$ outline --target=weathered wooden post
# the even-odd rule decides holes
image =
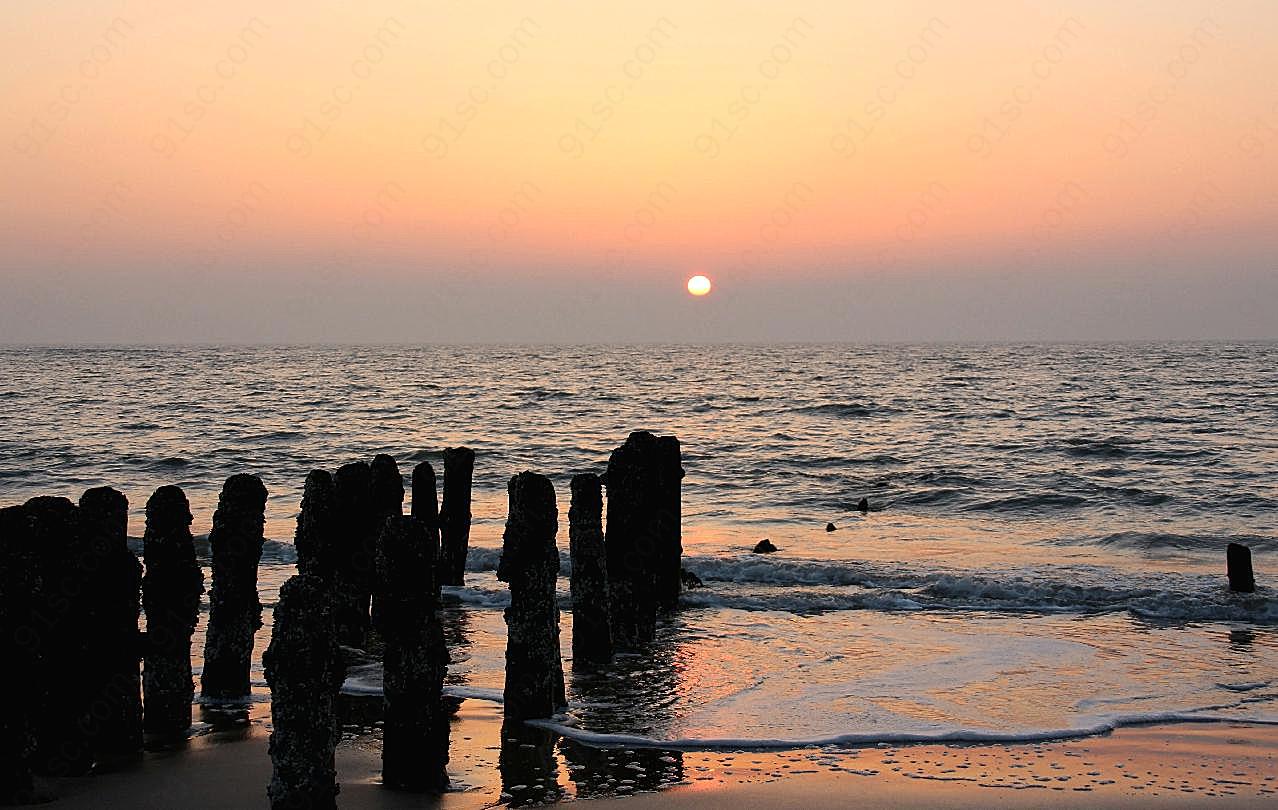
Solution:
[[[513,477],[508,484],[509,508],[497,578],[510,584],[511,603],[504,613],[508,631],[504,696],[504,711],[507,721],[550,717],[565,703],[555,586],[559,568],[559,557],[555,542],[557,527],[557,510],[553,486],[547,477],[526,471]]]
[[[384,691],[383,784],[398,789],[442,791],[448,787],[448,715],[442,704],[442,690],[448,659],[441,626],[436,613],[434,574],[438,545],[418,519],[406,515],[387,519],[378,543],[377,628],[384,642],[383,675]]]
[[[142,749],[141,657],[142,651],[139,625],[142,566],[127,544],[128,500],[122,493],[110,487],[96,487],[84,492],[79,501],[82,527],[96,565],[90,585],[92,625],[87,665],[94,669],[94,689],[87,723],[98,763],[140,756]]]
[[[306,477],[295,537],[295,546],[297,554],[297,565],[299,573],[317,577],[331,583],[335,582],[341,564],[342,546],[342,536],[340,530],[336,487],[332,476],[325,470],[313,470]]]
[[[447,448],[443,454],[444,480],[440,517],[441,539],[441,584],[452,585],[463,585],[471,521],[471,497],[473,470],[475,455],[473,450],[465,447]]]
[[[35,611],[35,630],[40,636],[37,689],[40,705],[34,717],[38,745],[34,759],[36,771],[57,776],[88,774],[93,764],[92,749],[84,722],[93,691],[91,671],[86,667],[90,646],[91,622],[88,588],[93,559],[84,537],[78,506],[63,497],[35,497],[23,505],[32,522],[32,540],[39,562],[41,585]]]
[[[365,646],[370,622],[370,602],[373,577],[376,530],[373,525],[370,497],[372,474],[370,466],[364,462],[355,462],[341,466],[335,476],[339,520],[342,548],[338,590],[340,596],[336,620],[342,643],[359,648]]]
[[[681,564],[682,556],[681,533],[681,482],[684,475],[679,440],[673,436],[657,437],[655,450],[659,491],[656,496],[657,516],[659,527],[658,565],[656,571],[658,608],[666,611],[674,609],[677,605],[681,589]]]
[[[329,583],[310,575],[296,575],[283,584],[274,614],[272,640],[262,659],[272,698],[272,730],[269,747],[273,768],[272,779],[267,791],[273,810],[334,810],[339,789],[336,780],[335,751],[341,733],[335,704],[346,673],[335,633],[333,606]]]
[[[210,593],[210,610],[201,683],[203,696],[223,698],[241,697],[250,694],[250,673],[254,634],[262,625],[260,604],[257,588],[257,574],[263,546],[264,513],[268,493],[261,480],[255,475],[237,474],[227,479],[222,490],[209,537],[212,567],[212,585]]]
[[[1227,573],[1230,590],[1237,592],[1251,593],[1255,591],[1255,582],[1250,547],[1235,543],[1230,543],[1227,547]]]
[[[606,561],[602,520],[602,494],[599,476],[587,473],[574,476],[571,481],[570,531],[571,589],[573,612],[573,633],[572,644],[574,664],[593,666],[604,664],[611,660],[613,650],[609,614]]]
[[[421,525],[431,538],[431,546],[436,549],[434,556],[434,569],[432,576],[437,598],[444,578],[442,567],[442,552],[440,539],[438,498],[435,473],[431,464],[424,460],[413,469],[411,483],[412,495],[411,514]]]
[[[661,499],[659,450],[656,437],[645,431],[631,433],[625,443],[611,454],[604,480],[607,490],[607,506],[606,557],[613,645],[618,649],[634,650],[651,641],[655,634],[657,603],[657,570],[662,559],[663,537],[660,516]]]
[[[371,597],[371,618],[373,628],[379,627],[380,594],[377,584],[377,574],[376,570],[379,539],[389,519],[403,515],[403,501],[405,493],[402,476],[394,459],[390,455],[378,454],[371,463],[370,502],[372,516],[374,567],[374,579]]]
[[[39,634],[34,623],[37,595],[41,586],[38,557],[34,543],[32,521],[23,506],[0,508],[0,660],[6,662],[0,668],[0,690],[12,697],[6,711],[0,712],[0,804],[15,804],[34,800],[33,790],[32,761],[36,745],[33,701],[23,696],[38,695]]]
[[[203,574],[197,561],[190,526],[192,518],[187,498],[179,487],[169,485],[158,488],[147,502],[144,541],[145,574],[142,583],[146,628],[144,678],[144,728],[147,732],[166,735],[181,735],[191,726],[191,707],[194,690],[190,655],[192,635],[197,624],[203,587]]]

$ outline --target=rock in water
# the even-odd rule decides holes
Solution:
[[[434,576],[438,545],[420,521],[410,516],[389,517],[378,542],[377,628],[384,643],[384,688],[383,783],[388,787],[412,790],[444,791],[450,785],[447,774],[449,719],[441,698],[448,660],[442,629],[436,611]]]
[[[1250,547],[1235,543],[1230,543],[1227,548],[1227,571],[1230,590],[1237,592],[1251,593],[1255,591],[1255,582]]]
[[[837,527],[832,523],[827,523],[825,529],[826,532],[833,532],[837,530]]]
[[[188,501],[182,490],[175,486],[161,486],[147,502],[144,541],[145,574],[142,583],[146,628],[144,678],[144,728],[147,732],[175,736],[183,734],[191,726],[191,707],[194,689],[190,656],[191,638],[198,620],[204,577],[197,561],[190,526],[192,519]]]
[[[298,571],[302,574],[315,576],[328,582],[334,582],[341,564],[342,546],[339,521],[336,487],[331,475],[325,470],[313,470],[307,475],[295,535],[295,545]]]
[[[78,507],[65,497],[36,497],[23,506],[32,522],[32,543],[38,557],[41,585],[35,605],[33,628],[39,637],[35,723],[37,744],[34,762],[37,771],[56,776],[81,775],[91,770],[94,754],[85,728],[94,690],[91,670],[85,666],[91,649],[91,602],[89,590],[94,559],[83,532]]]
[[[274,614],[272,639],[263,656],[265,676],[271,690],[272,731],[269,746],[274,771],[267,791],[273,810],[334,810],[339,789],[336,782],[335,751],[341,733],[335,704],[346,673],[335,634],[333,604],[328,583],[311,575],[296,575],[283,584]]]
[[[765,554],[777,552],[778,548],[775,545],[771,543],[770,539],[766,538],[758,543],[753,549],[752,553],[759,554]]]
[[[613,656],[608,601],[606,560],[602,521],[602,495],[600,479],[597,475],[588,473],[574,476],[571,481],[570,531],[571,589],[573,612],[573,632],[572,645],[574,662],[589,665],[606,664]]]
[[[465,447],[447,448],[443,453],[444,476],[442,503],[440,514],[441,542],[441,585],[463,585],[471,521],[471,496],[473,469],[475,456],[474,451]]]
[[[510,584],[511,602],[504,614],[508,630],[504,695],[504,712],[507,720],[550,718],[565,703],[562,665],[559,653],[559,619],[554,590],[560,563],[555,541],[557,529],[557,510],[553,486],[547,477],[525,471],[513,477],[508,484],[509,508],[497,578]]]
[[[0,713],[0,804],[16,804],[33,800],[32,757],[35,751],[34,702],[23,697],[37,695],[39,686],[37,670],[40,637],[33,629],[34,613],[40,587],[39,565],[31,519],[23,506],[0,508],[0,661],[0,688],[10,699],[5,711]]]
[[[203,695],[222,698],[242,697],[250,694],[250,672],[254,635],[262,624],[257,585],[258,567],[263,547],[264,513],[268,491],[256,475],[236,474],[227,479],[222,490],[209,537],[212,566],[212,582],[204,668],[201,682]]]
[[[856,509],[863,514],[867,514],[870,510],[870,506],[867,498],[863,497],[858,503]]]
[[[375,524],[370,500],[372,475],[371,467],[363,461],[341,466],[334,475],[338,507],[338,523],[342,549],[336,587],[338,599],[335,619],[342,644],[362,649],[365,645],[370,624],[370,603],[374,569],[375,540],[380,529]]]
[[[684,590],[691,590],[704,587],[704,583],[700,577],[693,572],[686,569],[681,569],[681,579]]]
[[[82,526],[96,564],[89,590],[92,601],[89,664],[94,670],[95,692],[92,699],[88,728],[98,763],[133,758],[142,753],[141,644],[139,625],[142,566],[127,544],[128,500],[122,493],[109,487],[87,489],[79,501]]]

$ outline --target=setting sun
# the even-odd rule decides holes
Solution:
[[[712,284],[709,278],[704,275],[696,275],[688,279],[687,286],[688,292],[694,296],[703,296],[708,294],[712,288]]]

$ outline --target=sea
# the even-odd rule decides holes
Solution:
[[[475,450],[473,525],[466,586],[446,588],[444,614],[453,657],[447,689],[462,700],[501,701],[507,591],[496,577],[510,476],[529,469],[550,476],[558,494],[563,640],[570,710],[545,725],[568,738],[594,745],[665,749],[780,748],[928,741],[1030,741],[1088,735],[1142,722],[1278,721],[1278,343],[1148,343],[1144,344],[130,347],[0,349],[0,505],[111,484],[130,497],[132,537],[142,536],[146,498],[161,484],[185,489],[203,542],[222,482],[233,473],[257,473],[270,491],[260,584],[266,615],[254,663],[255,701],[270,700],[259,665],[279,587],[295,571],[292,539],[306,472],[388,452],[407,478],[421,460],[440,467],[443,448],[465,444]],[[703,580],[661,624],[653,648],[594,675],[572,669],[567,549],[568,481],[578,472],[602,472],[611,450],[640,429],[677,436],[683,445],[683,566]],[[1224,550],[1231,541],[1251,547],[1259,587],[1251,595],[1228,591]],[[378,695],[381,669],[372,662],[353,669],[344,689],[351,695]],[[751,553],[764,537],[780,549],[772,555]],[[203,619],[193,646],[198,671],[203,647]]]

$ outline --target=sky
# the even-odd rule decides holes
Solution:
[[[1278,4],[1259,0],[1130,2],[746,2],[407,2],[76,0],[7,0],[0,9],[0,343],[155,343],[1110,340],[1278,338]],[[715,281],[709,296],[690,298],[684,282],[698,272]]]

